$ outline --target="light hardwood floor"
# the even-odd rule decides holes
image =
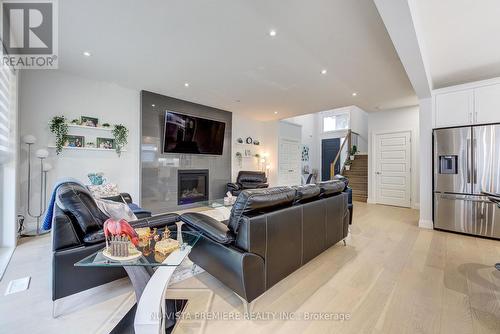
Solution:
[[[443,232],[417,228],[418,211],[356,202],[354,222],[346,247],[339,244],[331,248],[272,288],[256,300],[252,309],[257,320],[206,320],[194,318],[207,316],[232,318],[242,316],[243,306],[239,298],[207,273],[203,273],[174,285],[167,292],[168,297],[181,297],[190,299],[185,313],[192,319],[182,319],[174,333],[399,333],[500,333],[500,272],[494,269],[495,262],[500,262],[500,242]],[[8,332],[39,333],[65,332],[78,333],[106,332],[133,302],[133,295],[128,281],[122,280],[90,294],[96,301],[90,302],[85,294],[62,306],[64,315],[57,319],[50,318],[50,263],[47,259],[49,243],[38,240],[23,244],[17,250],[0,286],[2,294],[9,280],[25,274],[34,277],[29,291],[0,298],[0,327]],[[349,314],[350,319],[344,321],[322,320],[263,320],[267,317],[291,316],[300,317],[313,312]],[[77,300],[85,301],[82,305],[70,306]]]

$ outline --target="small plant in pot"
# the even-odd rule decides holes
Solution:
[[[345,170],[348,171],[350,170],[352,163],[349,159],[347,162],[346,160],[345,166]]]
[[[351,150],[350,153],[350,160],[354,160],[355,159],[355,155],[357,152],[357,146],[355,145],[353,145]]]

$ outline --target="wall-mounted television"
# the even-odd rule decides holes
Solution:
[[[165,118],[163,152],[168,153],[200,154],[215,155],[222,155],[223,151],[225,127],[225,123],[218,121],[203,118],[174,112],[166,111]]]

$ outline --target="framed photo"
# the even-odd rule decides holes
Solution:
[[[83,136],[67,135],[66,138],[65,145],[63,146],[70,147],[84,147],[85,145],[85,137]]]
[[[102,138],[98,137],[97,140],[97,148],[111,149],[115,149],[116,148],[115,144],[115,140],[111,138]]]
[[[97,127],[99,123],[98,122],[98,118],[96,118],[85,116],[81,116],[81,125],[86,126],[93,127]]]

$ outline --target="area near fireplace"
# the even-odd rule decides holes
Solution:
[[[209,199],[209,171],[206,169],[188,169],[186,170],[178,170],[178,205],[190,204],[196,202],[205,201]]]

